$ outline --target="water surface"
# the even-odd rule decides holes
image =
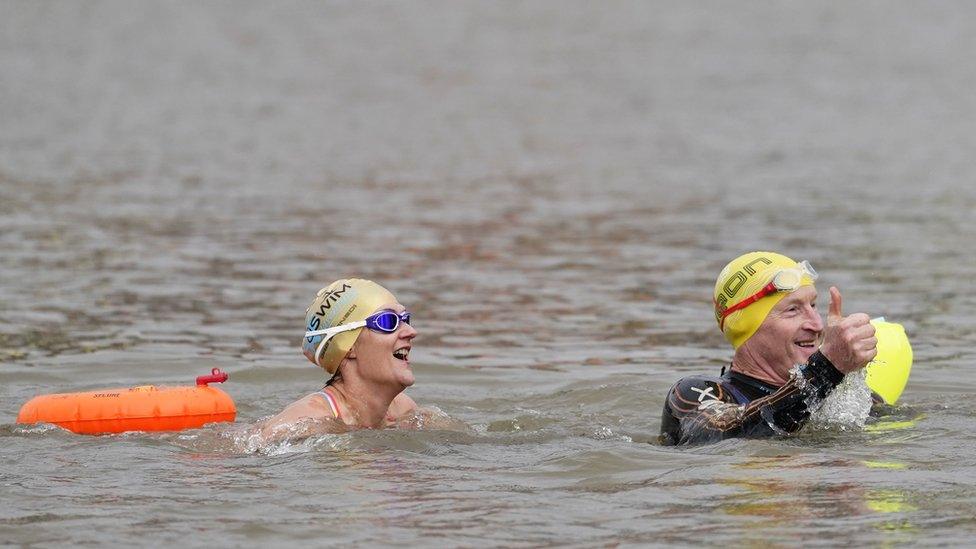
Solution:
[[[11,2],[0,2],[0,496],[0,540],[15,544],[407,544],[518,546],[743,542],[750,545],[961,545],[976,531],[976,462],[972,455],[973,275],[976,80],[974,10],[968,3],[659,4],[655,3],[247,3]],[[727,260],[750,249],[774,249],[809,261],[845,295],[845,308],[904,323],[915,347],[915,369],[905,395],[890,417],[855,430],[809,430],[786,440],[732,440],[704,447],[666,448],[655,444],[664,394],[677,377],[718,370],[732,355],[710,316],[713,277]],[[471,425],[472,432],[358,432],[242,451],[235,432],[321,386],[325,377],[299,353],[304,310],[318,288],[344,275],[373,278],[389,287],[414,313],[420,334],[411,356],[419,383],[408,393]],[[14,426],[18,407],[35,394],[143,384],[187,384],[215,366],[229,371],[240,424],[174,434],[80,437],[52,428]]]

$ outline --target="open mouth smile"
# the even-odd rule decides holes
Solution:
[[[403,361],[408,361],[408,355],[411,347],[404,347],[394,351],[393,354],[394,358]]]

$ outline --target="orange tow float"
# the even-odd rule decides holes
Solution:
[[[196,377],[196,386],[158,387],[152,385],[74,393],[40,395],[24,404],[17,417],[17,423],[51,423],[78,434],[100,434],[130,431],[174,431],[200,427],[207,423],[233,421],[236,416],[236,407],[231,397],[221,390],[206,384],[225,382],[229,376],[215,367],[209,375]]]

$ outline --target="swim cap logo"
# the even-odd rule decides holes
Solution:
[[[331,291],[326,293],[318,312],[316,315],[321,317],[326,315],[326,311],[330,309],[333,304],[339,300],[344,292],[353,287],[344,283],[340,289]]]
[[[716,320],[720,321],[723,313],[728,307],[728,302],[742,287],[747,282],[749,277],[755,275],[757,271],[754,266],[759,263],[763,263],[767,266],[773,265],[773,261],[768,258],[760,256],[746,264],[739,270],[729,276],[723,285],[722,290],[715,302],[715,310]]]
[[[313,331],[318,330],[322,323],[323,318],[331,308],[342,296],[344,292],[352,288],[353,286],[343,283],[341,288],[334,290],[325,293],[322,301],[317,312],[313,313],[313,317],[307,327],[307,331]],[[320,336],[311,336],[306,338],[307,343],[312,343],[313,339]],[[348,312],[346,316],[348,317]]]

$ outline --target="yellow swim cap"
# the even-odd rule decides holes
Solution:
[[[913,360],[913,351],[902,324],[887,322],[882,318],[870,320],[876,329],[875,336],[877,340],[877,355],[867,366],[866,383],[873,391],[882,397],[887,404],[894,405],[902,393],[909,377]]]
[[[337,280],[319,291],[306,312],[305,324],[306,332],[328,328],[363,320],[377,310],[382,305],[396,302],[396,298],[387,290],[378,284],[369,280],[352,278]],[[327,341],[318,362],[315,357],[318,346],[324,336],[320,335],[303,338],[302,349],[305,356],[311,361],[324,369],[330,374],[334,374],[362,331],[362,327],[351,331],[339,333]]]
[[[761,290],[771,282],[778,273],[784,270],[796,269],[808,264],[799,264],[791,258],[772,252],[759,251],[744,254],[729,262],[722,270],[717,279],[713,294],[713,301],[716,320],[728,341],[737,349],[754,334],[774,306],[790,292],[774,291],[751,302]],[[812,285],[816,277],[811,268],[802,270],[796,287]],[[747,305],[724,316],[726,309],[733,308],[740,304]]]

